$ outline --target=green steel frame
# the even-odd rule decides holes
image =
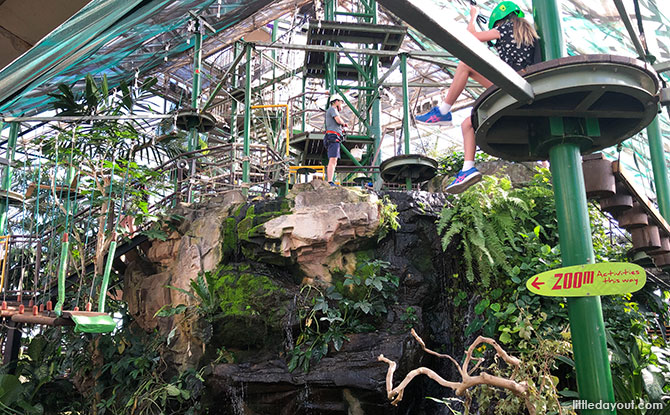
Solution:
[[[588,211],[579,145],[575,143],[564,143],[553,146],[549,151],[559,229],[559,236],[563,266],[568,266],[595,263],[595,258],[592,244]],[[580,399],[592,402],[605,402],[614,403],[614,395],[606,342],[606,338],[600,297],[577,297],[568,299],[568,308],[579,395]],[[545,59],[556,59],[564,56],[564,47],[557,0],[533,0],[534,18],[539,30]],[[582,410],[584,415],[617,413],[611,410]]]
[[[379,56],[372,55],[364,52],[375,50],[365,48],[358,50],[352,50],[352,52],[363,52],[355,56],[338,42],[334,41],[321,48],[326,50],[326,62],[327,68],[325,76],[326,87],[332,93],[337,93],[341,95],[346,105],[353,113],[357,120],[363,127],[363,137],[369,137],[373,145],[365,156],[362,163],[355,159],[342,143],[341,151],[357,167],[361,167],[365,164],[369,163],[372,156],[376,151],[381,142],[381,103],[379,95]],[[359,0],[356,4],[356,12],[337,12],[337,0],[326,0],[324,4],[325,20],[336,21],[338,16],[353,17],[360,23],[377,24],[377,0]],[[356,70],[359,75],[359,84],[354,86],[345,86],[338,83],[337,74],[339,64],[337,61],[338,53],[343,53],[349,62]],[[363,98],[359,103],[358,107],[347,98],[343,92],[350,89],[360,90]],[[380,162],[376,159],[372,161],[373,166],[378,166]],[[346,181],[356,172],[355,171],[347,176]]]
[[[20,128],[20,124],[17,122],[12,122],[10,125],[6,156],[8,163],[4,170],[4,175],[3,175],[1,188],[3,191],[8,192],[11,186],[12,176],[12,169],[11,165],[14,159],[16,144]],[[0,198],[0,235],[7,235],[7,223],[8,203],[8,198],[2,197],[4,198]]]

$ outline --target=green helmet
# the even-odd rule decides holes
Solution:
[[[525,15],[518,5],[511,1],[501,1],[492,11],[488,23],[489,29],[492,29],[497,21],[502,20],[510,14],[515,13],[518,17],[523,18]]]

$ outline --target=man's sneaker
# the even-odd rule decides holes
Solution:
[[[445,192],[453,194],[457,194],[463,192],[472,185],[480,181],[483,175],[474,167],[466,171],[460,171],[450,185],[445,188]]]
[[[339,187],[337,184],[331,181],[329,182],[328,182],[331,187]]]
[[[419,122],[428,124],[432,124],[450,126],[452,125],[452,115],[450,111],[446,114],[441,114],[438,105],[425,114],[419,115],[414,118]]]

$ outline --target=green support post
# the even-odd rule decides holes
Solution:
[[[668,169],[666,164],[665,153],[663,147],[663,141],[658,115],[647,128],[647,132],[653,172],[659,209],[661,214],[666,221],[670,221],[670,183],[668,177]]]
[[[382,133],[381,126],[381,102],[379,94],[377,94],[372,96],[371,117],[371,135],[374,141],[374,145],[371,154],[377,154],[377,150],[381,144]],[[378,67],[379,57],[375,56],[372,60],[372,80],[376,86],[378,79]],[[380,159],[382,157],[377,157],[372,163],[372,167],[377,167],[381,164]],[[372,178],[375,182],[379,179],[379,175],[375,173]]]
[[[591,237],[589,217],[583,177],[582,162],[578,145],[571,143],[558,145],[550,148],[550,158],[559,228],[559,234],[563,266],[590,264],[595,262]],[[580,399],[590,402],[614,402],[612,383],[600,297],[568,297],[568,309],[579,395]],[[600,414],[610,414],[615,412],[600,410],[582,410],[583,415]]]
[[[238,132],[237,127],[237,112],[238,104],[236,99],[232,99],[231,106],[231,123],[230,125],[231,141],[234,142],[236,141]],[[237,68],[235,68],[232,73],[231,79],[232,89],[237,88],[238,80],[237,72]],[[239,42],[235,42],[234,47],[234,59],[236,59],[239,53]]]
[[[542,49],[544,60],[557,59],[566,55],[563,39],[563,34],[560,25],[560,13],[557,2],[558,0],[533,0],[533,16],[536,27],[538,31],[541,35],[539,41]]]
[[[276,50],[273,48],[271,52],[272,60],[272,79],[276,79]],[[273,23],[271,34],[271,40],[274,44],[277,40],[277,27],[279,20],[275,19]],[[273,96],[272,104],[276,104],[276,84],[273,83],[272,87],[273,91]]]
[[[559,230],[559,237],[563,266],[589,264],[595,262],[591,236],[591,232],[579,145],[575,143],[564,143],[553,146],[549,151]],[[614,397],[600,297],[568,297],[568,309],[577,379],[579,398],[588,402],[605,402],[614,403]],[[557,0],[534,0],[533,4],[535,21],[538,27],[546,60],[561,58],[564,54],[560,16]],[[593,415],[613,414],[617,411],[595,410],[581,410],[582,415]]]
[[[194,36],[194,70],[192,90],[192,100],[191,105],[194,110],[198,111],[201,88],[201,72],[202,50],[201,46],[202,42],[202,35],[199,28],[200,24],[196,19],[196,24]],[[190,128],[188,147],[189,152],[193,151],[197,148],[199,136],[197,129],[194,126]]]
[[[301,123],[301,132],[305,133],[306,123],[306,85],[307,79],[305,73],[306,72],[303,72],[302,77],[302,91],[301,102],[302,106]]]
[[[9,162],[9,164],[5,167],[2,182],[2,190],[8,192],[11,186],[12,176],[12,171],[11,164],[14,160],[15,149],[20,127],[20,123],[14,122],[10,124],[9,137],[7,147],[6,157]],[[8,199],[5,197],[0,197],[0,235],[7,235],[7,225]]]
[[[405,155],[410,154],[410,143],[409,116],[410,118],[409,109],[409,96],[407,70],[407,54],[403,53],[399,55],[401,59],[402,83],[403,111],[402,129],[404,142],[404,149]],[[411,180],[408,176],[406,179],[406,189],[411,190],[412,185]]]
[[[252,67],[251,63],[252,53],[252,45],[248,42],[245,46],[246,61],[245,66],[245,103],[244,124],[243,161],[242,168],[243,166],[242,177],[243,183],[249,183],[249,179],[250,165],[249,161],[250,151],[250,139],[251,117],[251,85],[252,77],[251,73]]]

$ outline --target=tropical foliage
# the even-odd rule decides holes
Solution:
[[[560,247],[557,237],[557,225],[549,170],[538,168],[537,174],[527,186],[514,189],[506,177],[487,177],[443,209],[438,225],[444,250],[464,252],[458,261],[459,274],[472,284],[455,284],[453,290],[455,313],[463,313],[467,323],[464,334],[469,337],[479,333],[498,339],[509,347],[514,347],[524,365],[516,380],[526,380],[531,386],[536,407],[550,413],[570,410],[570,401],[577,396],[571,352],[566,303],[564,299],[531,295],[524,284],[533,275],[560,266]],[[649,334],[649,329],[656,325],[656,320],[667,321],[667,303],[658,294],[655,284],[650,283],[633,299],[630,295],[604,297],[603,308],[611,353],[615,392],[618,402],[640,401],[655,402],[670,392],[670,371],[664,350],[666,344],[662,337]],[[592,205],[590,211],[594,249],[598,261],[625,260],[625,244],[619,240],[623,237],[611,233],[608,219]],[[523,402],[513,396],[501,396],[489,389],[483,388],[476,394],[481,405],[497,402],[497,413],[506,414],[522,413]]]

